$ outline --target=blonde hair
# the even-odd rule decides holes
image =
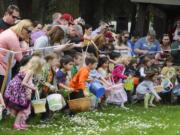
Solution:
[[[24,68],[25,70],[29,70],[33,72],[34,74],[38,74],[41,73],[42,69],[44,63],[42,62],[44,62],[41,58],[37,56],[33,56],[29,61]]]
[[[95,43],[99,49],[103,48],[104,44],[105,44],[106,40],[103,34],[100,34],[94,38],[94,41]]]
[[[31,21],[27,19],[24,19],[20,21],[15,25],[10,28],[12,30],[18,35],[16,36],[23,38],[23,39],[26,38],[25,35],[22,34],[23,27],[24,28],[28,29],[26,28],[30,27],[34,26],[33,25]]]
[[[122,56],[124,57],[120,57],[119,61],[121,64],[125,64],[131,61],[132,57],[128,56]]]

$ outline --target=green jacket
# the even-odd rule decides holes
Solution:
[[[73,66],[71,70],[71,76],[74,77],[74,76],[78,71],[77,67],[74,65]]]

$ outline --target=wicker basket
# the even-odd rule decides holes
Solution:
[[[83,97],[85,98],[81,98],[70,100],[68,100],[68,104],[71,111],[74,112],[84,112],[89,110],[91,106],[91,101],[90,97]]]

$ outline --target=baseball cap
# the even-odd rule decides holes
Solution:
[[[72,15],[68,13],[64,13],[61,17],[63,19],[67,21],[68,21],[68,22],[73,24],[73,21],[74,19]]]

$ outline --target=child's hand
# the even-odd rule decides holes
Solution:
[[[75,91],[73,90],[75,89],[71,88],[66,89],[70,92]]]
[[[81,47],[85,46],[81,43],[77,44],[72,45],[75,47]]]
[[[49,86],[49,87],[51,91],[55,91],[56,89],[56,87],[52,85]]]
[[[86,98],[88,95],[88,94],[84,89],[83,93]]]
[[[33,87],[33,89],[32,90],[36,92],[38,91],[38,88],[37,87]]]
[[[159,97],[157,99],[156,97],[156,102],[158,102],[162,99]]]

